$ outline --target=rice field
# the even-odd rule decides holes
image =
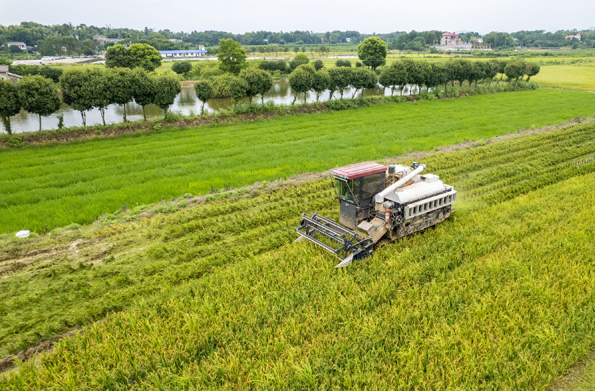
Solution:
[[[347,111],[291,116],[262,121],[184,129],[168,128],[155,132],[110,139],[92,140],[68,144],[33,146],[17,150],[0,150],[1,169],[0,174],[0,232],[13,232],[22,229],[44,232],[73,223],[86,224],[96,220],[100,215],[176,197],[189,193],[195,195],[206,194],[212,190],[248,185],[258,181],[269,181],[308,172],[316,172],[353,162],[399,155],[413,150],[424,151],[467,140],[475,140],[594,115],[595,95],[584,92],[553,90],[539,90],[468,97],[459,99],[383,105]]]
[[[22,263],[6,267],[0,283],[0,344],[5,355],[67,330],[84,326],[79,334],[61,341],[54,350],[0,378],[0,389],[329,389],[544,389],[595,345],[595,269],[593,265],[595,214],[595,124],[587,124],[536,134],[519,136],[468,149],[430,154],[422,160],[435,173],[459,191],[455,214],[441,225],[378,249],[372,259],[335,271],[333,257],[308,243],[292,243],[300,212],[315,210],[335,218],[339,213],[328,180],[302,183],[278,190],[246,193],[146,219],[87,230],[60,237],[44,236],[28,244],[8,243],[6,254],[22,254]],[[75,237],[80,248],[74,252],[71,242]]]
[[[542,86],[564,88],[582,90],[595,91],[595,64],[578,64],[574,65],[560,65],[542,66],[539,74],[532,78]]]

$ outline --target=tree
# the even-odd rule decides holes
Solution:
[[[170,74],[153,76],[153,81],[155,93],[152,103],[161,108],[164,112],[164,117],[167,113],[169,108],[174,102],[177,96],[181,91],[180,81],[174,76]]]
[[[246,81],[247,85],[246,94],[249,98],[251,103],[253,97],[257,95],[261,95],[261,100],[264,104],[264,94],[272,88],[273,84],[273,80],[270,74],[265,71],[259,69],[255,69],[249,68],[241,71],[239,76]]]
[[[310,60],[309,59],[306,54],[300,53],[296,55],[294,59],[290,61],[290,70],[293,72],[297,67],[301,65],[308,64]]]
[[[315,72],[313,76],[312,84],[312,88],[316,93],[316,100],[318,103],[320,94],[329,88],[330,82],[330,76],[327,70],[321,69]]]
[[[379,79],[380,84],[385,87],[391,87],[391,95],[394,95],[394,90],[397,86],[401,86],[401,91],[408,83],[408,78],[407,69],[404,63],[400,61],[396,61],[388,67],[382,70]]]
[[[386,61],[387,53],[387,47],[386,42],[381,39],[377,37],[369,37],[364,40],[358,47],[358,58],[362,61],[364,65],[368,66],[375,70],[378,66],[385,65]]]
[[[318,59],[319,60],[315,60],[312,65],[314,66],[314,68],[318,71],[324,67],[324,62],[323,64],[322,60]]]
[[[517,82],[519,80],[518,79],[524,75],[525,70],[526,66],[524,62],[520,61],[510,61],[506,66],[504,70],[505,75],[509,78],[509,84],[514,78]]]
[[[477,85],[478,80],[481,80],[485,78],[485,74],[484,63],[482,62],[476,61],[478,62],[471,62],[470,65],[469,74],[468,76],[469,84],[471,87],[471,85],[474,80],[476,87]]]
[[[108,68],[119,67],[132,68],[140,67],[150,72],[161,66],[161,55],[155,48],[148,44],[141,43],[132,44],[127,50],[123,45],[119,44],[114,45],[108,48],[106,54],[106,67]]]
[[[246,67],[246,51],[242,47],[240,43],[236,42],[232,39],[219,39],[219,49],[218,60],[220,65],[220,69],[225,72],[231,73],[236,75],[239,74],[242,69]]]
[[[173,65],[172,64],[172,69],[175,73],[180,74],[186,74],[192,70],[192,63],[189,61],[175,61]]]
[[[502,80],[504,75],[505,75],[505,68],[508,64],[508,62],[504,60],[493,60],[497,62],[498,66],[498,73],[500,73],[501,74],[500,81]]]
[[[498,61],[494,60],[490,60],[490,61],[484,63],[484,67],[485,79],[489,80],[488,85],[491,84],[491,83],[496,76],[499,70],[499,66]]]
[[[351,83],[351,78],[352,68],[339,67],[341,68],[333,68],[329,69],[329,73],[330,79],[329,89],[331,93],[329,99],[331,99],[334,91],[339,90],[342,100],[343,97],[344,89],[348,87]]]
[[[136,43],[131,45],[127,50],[128,55],[130,63],[130,68],[134,68],[139,67],[144,69],[149,72],[153,71],[157,68],[161,66],[161,54],[155,48],[148,44]]]
[[[120,67],[131,68],[130,59],[128,55],[127,49],[121,44],[118,44],[108,47],[105,57],[105,66],[108,68],[116,67]]]
[[[209,99],[213,98],[214,94],[213,88],[211,84],[208,80],[199,80],[194,86],[196,93],[197,97],[202,103],[201,110],[201,114],[204,114],[204,107]]]
[[[364,68],[356,68],[350,73],[352,73],[350,85],[355,89],[351,98],[354,98],[358,90],[361,89],[362,93],[359,97],[363,97],[363,92],[364,88],[373,88],[377,86],[377,77],[374,71]]]
[[[89,88],[91,94],[93,107],[95,107],[99,109],[102,119],[103,125],[106,125],[105,116],[105,110],[112,102],[112,91],[106,80],[106,70],[99,68],[93,68],[88,70],[89,76],[89,83],[87,88]]]
[[[127,122],[126,104],[133,100],[133,94],[134,90],[132,72],[130,69],[124,68],[111,68],[106,71],[105,77],[106,85],[110,93],[110,104],[117,104],[123,106],[123,121]]]
[[[291,89],[295,92],[295,96],[292,104],[294,104],[297,98],[297,93],[304,93],[304,96],[313,87],[314,77],[316,71],[313,66],[306,64],[302,64],[295,69],[289,76],[289,82]]]
[[[407,71],[408,79],[408,84],[419,86],[419,91],[426,82],[427,74],[430,70],[428,63],[425,61],[416,61],[407,59],[402,61]]]
[[[228,83],[229,92],[230,96],[234,101],[234,105],[237,105],[240,100],[245,97],[247,92],[248,86],[247,82],[241,78],[236,76],[232,76]]]
[[[81,114],[83,126],[87,126],[86,117],[86,112],[94,107],[94,101],[93,92],[90,86],[90,77],[89,68],[84,69],[74,69],[64,72],[60,78],[60,83],[63,101],[73,109],[79,111]]]
[[[447,70],[449,75],[449,79],[451,80],[451,85],[453,85],[455,80],[459,82],[460,86],[467,79],[466,66],[466,60],[457,59],[456,60],[452,60],[446,63]]]
[[[153,82],[152,78],[150,78],[146,71],[140,68],[132,69],[131,77],[132,76],[131,82],[132,80],[133,97],[136,103],[142,107],[144,120],[146,121],[146,113],[145,109],[146,105],[150,104],[154,102],[155,90],[155,86]]]
[[[42,130],[42,116],[48,116],[57,111],[60,107],[60,97],[56,85],[50,80],[38,75],[26,76],[21,79],[18,85],[18,90],[19,100],[23,108],[27,111],[38,115],[39,119],[39,130]]]
[[[431,63],[429,71],[426,80],[426,84],[428,88],[434,88],[442,84],[445,84],[445,90],[446,92],[446,84],[448,81],[448,76],[445,65],[442,63]]]
[[[10,116],[18,114],[21,108],[17,86],[9,80],[4,80],[0,79],[0,116],[8,134],[12,134]]]
[[[525,74],[529,77],[527,77],[527,81],[529,81],[531,77],[537,75],[540,71],[540,67],[538,64],[532,63],[527,63],[525,70]]]

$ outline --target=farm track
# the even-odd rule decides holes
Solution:
[[[85,325],[110,313],[124,311],[121,316],[131,321],[128,307],[134,311],[136,301],[153,301],[180,286],[202,284],[202,280],[228,275],[235,265],[250,258],[290,263],[291,257],[314,257],[330,268],[329,257],[303,245],[289,245],[294,238],[294,229],[301,211],[315,211],[336,218],[337,212],[327,180],[292,185],[273,191],[217,201],[166,215],[96,229],[86,233],[89,238],[87,255],[79,253],[77,260],[59,250],[70,248],[65,242],[44,260],[42,253],[32,254],[41,258],[17,268],[0,281],[0,330],[5,330],[0,336],[3,354],[14,353],[73,328]],[[554,238],[569,233],[573,204],[558,206],[557,196],[550,200],[541,190],[536,209],[528,210],[516,201],[512,207],[502,203],[575,177],[595,172],[595,126],[588,124],[550,132],[516,137],[473,148],[425,155],[424,159],[429,171],[440,173],[441,177],[460,191],[458,211],[444,226],[380,248],[372,261],[365,267],[372,275],[360,277],[372,280],[382,272],[373,268],[385,264],[395,272],[393,284],[370,295],[358,314],[366,319],[380,319],[402,292],[430,292],[438,283],[463,278],[462,272],[475,265],[508,256],[509,246],[519,246],[518,251],[548,235]],[[261,320],[283,331],[295,326],[296,316],[283,316],[282,305]],[[313,328],[301,337],[311,341],[304,345],[304,353],[309,343],[335,338],[331,332],[309,322]],[[328,324],[336,324],[347,336],[356,325],[345,324],[340,314],[329,315]],[[107,243],[113,245],[98,258],[96,250]],[[10,253],[12,262],[18,262],[19,250],[15,246]],[[357,338],[363,349],[375,348],[363,338]],[[332,348],[322,356],[330,360],[337,351]],[[465,319],[474,314],[472,310],[458,312]],[[408,334],[415,331],[413,323],[406,326]],[[214,332],[208,331],[204,338],[216,338]],[[348,346],[348,337],[337,339]],[[550,229],[556,221],[561,224],[559,228]],[[400,254],[396,265],[392,254]],[[419,303],[427,311],[432,307]]]

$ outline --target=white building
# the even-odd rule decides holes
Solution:
[[[102,45],[106,43],[118,43],[123,40],[122,39],[114,38],[108,38],[102,35],[95,35],[92,39],[97,41]]]
[[[27,48],[26,44],[23,42],[7,42],[7,47],[13,46],[17,46],[18,48],[22,50],[26,50]]]

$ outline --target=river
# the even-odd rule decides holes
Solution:
[[[187,115],[200,113],[201,103],[197,98],[193,86],[186,83],[182,85],[182,90],[169,110]],[[65,127],[83,126],[80,112],[73,110],[67,105],[62,105],[59,111],[47,117],[42,117],[42,129],[57,129],[59,117],[63,117]],[[287,81],[279,81],[274,83],[273,87],[264,97],[265,102],[270,101],[280,105],[289,105],[294,101],[294,96]],[[22,110],[18,115],[11,117],[12,133],[30,132],[39,130],[38,116]],[[205,106],[205,112],[212,112],[230,109],[233,105],[232,99],[211,99]],[[105,116],[107,123],[119,123],[123,121],[124,108],[119,105],[112,105],[107,108]],[[141,106],[129,102],[126,106],[127,117],[130,121],[143,119]],[[102,123],[101,116],[98,108],[87,112],[87,125],[97,125]],[[163,116],[163,112],[158,106],[150,105],[146,107],[147,118]],[[364,90],[363,96],[383,95],[383,91],[381,87]],[[316,101],[316,93],[308,92],[306,100],[310,103]],[[344,98],[349,98],[353,95],[354,89],[345,89]],[[321,102],[329,99],[329,92],[327,91],[320,95]],[[304,95],[300,93],[296,103],[304,103]],[[338,99],[340,94],[335,92],[332,99]],[[385,89],[384,95],[390,95],[390,89]],[[260,97],[255,97],[254,102],[260,102]],[[244,104],[248,102],[248,98],[243,100]],[[360,96],[361,90],[355,95]]]

